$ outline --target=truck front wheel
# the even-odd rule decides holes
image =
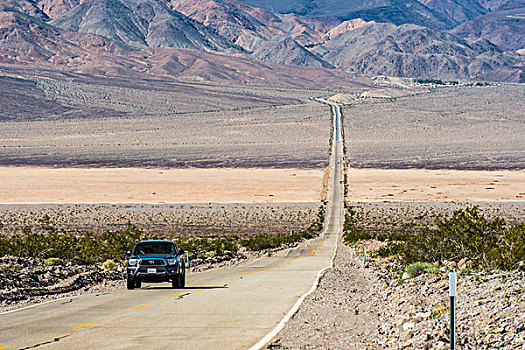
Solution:
[[[135,282],[132,278],[128,277],[127,278],[127,289],[130,290],[134,289],[135,287]]]

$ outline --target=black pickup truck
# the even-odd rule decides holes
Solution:
[[[166,282],[171,281],[173,288],[185,288],[185,262],[184,251],[178,248],[176,244],[172,241],[164,240],[149,240],[147,241],[141,241],[136,244],[133,250],[127,252],[129,257],[127,263],[127,289],[140,288],[143,281],[150,282]]]

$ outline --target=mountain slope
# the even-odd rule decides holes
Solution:
[[[238,48],[224,38],[211,31],[198,22],[194,21],[179,13],[168,8],[165,4],[155,0],[87,0],[61,17],[49,23],[66,30],[96,34],[122,43],[144,47],[174,47],[227,52],[239,52]]]
[[[498,48],[487,41],[470,42],[457,38],[452,35],[413,25],[396,26],[391,24],[373,24],[343,34],[314,49],[322,58],[339,68],[350,69],[356,72],[374,74],[381,74],[394,76],[451,79],[485,79],[498,70],[497,79],[504,75],[520,80],[519,56],[501,52]]]
[[[101,37],[85,34],[64,31],[49,25],[24,13],[10,9],[0,8],[0,31],[2,35],[0,39],[0,62],[9,63],[34,63],[50,62],[54,64],[67,64],[82,57],[88,59],[92,55],[124,55],[128,53],[127,49]]]
[[[435,14],[441,14],[445,19],[446,23],[450,26],[455,27],[465,22],[473,19],[479,16],[484,15],[489,11],[482,6],[481,6],[477,0],[418,0]]]
[[[467,22],[452,30],[451,33],[462,38],[483,38],[488,40],[505,50],[514,51],[525,49],[525,0],[510,0],[494,10],[494,11]]]
[[[83,1],[79,0],[37,0],[37,6],[51,19],[55,19],[63,15]]]
[[[249,51],[253,50],[264,41],[276,35],[286,35],[304,45],[316,44],[324,41],[326,32],[330,27],[320,22],[299,17],[294,15],[278,16],[266,10],[252,7],[235,0],[167,0],[168,6],[174,9],[214,30],[225,38]]]
[[[456,25],[447,21],[447,17],[438,12],[434,12],[429,8],[416,0],[355,0],[351,1],[345,0],[292,0],[288,1],[272,0],[239,0],[252,6],[260,7],[283,14],[292,13],[314,19],[334,25],[337,25],[344,21],[359,18],[368,21],[399,24],[410,23],[424,26],[435,29],[450,29]]]
[[[266,62],[270,62],[289,65],[324,68],[334,68],[330,64],[324,61],[316,55],[313,54],[307,50],[295,41],[287,37],[278,35],[263,44],[253,52],[253,57]]]
[[[280,32],[269,26],[269,22],[275,22],[280,20],[270,12],[263,14],[265,24],[247,12],[230,2],[221,0],[208,1],[206,0],[172,0],[168,2],[168,6],[201,23],[206,27],[213,28],[216,32],[232,42],[237,44],[250,51],[262,41],[280,33]]]
[[[28,0],[0,0],[0,11],[7,10],[11,10],[16,11],[27,14],[33,18],[43,21],[49,20],[49,18],[37,5],[34,1]]]

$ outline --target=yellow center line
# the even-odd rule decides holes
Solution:
[[[91,322],[84,324],[83,324],[76,326],[70,327],[73,329],[77,329],[85,327],[96,324],[102,322],[100,321],[93,321],[95,322]]]
[[[301,257],[299,256],[297,256],[292,259],[297,259]]]
[[[264,271],[262,270],[264,269],[260,269],[256,271],[261,272]]]
[[[234,278],[229,278],[228,281],[234,280]]]
[[[222,287],[222,285],[220,284],[218,284],[213,287]]]
[[[243,276],[245,274],[239,274],[239,276]]]
[[[14,345],[11,345],[13,344],[9,345],[0,346],[0,349],[5,349],[10,347]]]
[[[183,294],[178,294],[174,295],[168,297],[171,298],[182,296],[181,295]]]
[[[147,304],[143,305],[130,309],[132,310],[129,311],[134,311],[150,306]]]
[[[205,289],[204,289],[195,290],[198,292],[203,291],[205,291]]]

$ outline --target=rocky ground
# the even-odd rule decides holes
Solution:
[[[100,292],[118,287],[123,285],[123,274],[120,270],[112,271],[94,266],[81,266],[69,264],[54,266],[47,266],[42,259],[13,257],[9,256],[0,257],[0,310],[8,309],[30,303],[34,303],[54,298],[72,295],[82,292]]]
[[[449,340],[448,332],[449,326],[448,268],[455,267],[451,261],[441,268],[441,273],[423,274],[413,278],[401,279],[401,273],[392,262],[387,260],[369,259],[364,265],[363,246],[351,248],[340,245],[333,269],[328,270],[321,280],[318,289],[306,299],[298,312],[288,323],[275,341],[269,345],[268,349],[447,349]],[[457,348],[462,349],[525,349],[525,273],[492,271],[473,272],[463,268],[458,275],[457,326]]]

